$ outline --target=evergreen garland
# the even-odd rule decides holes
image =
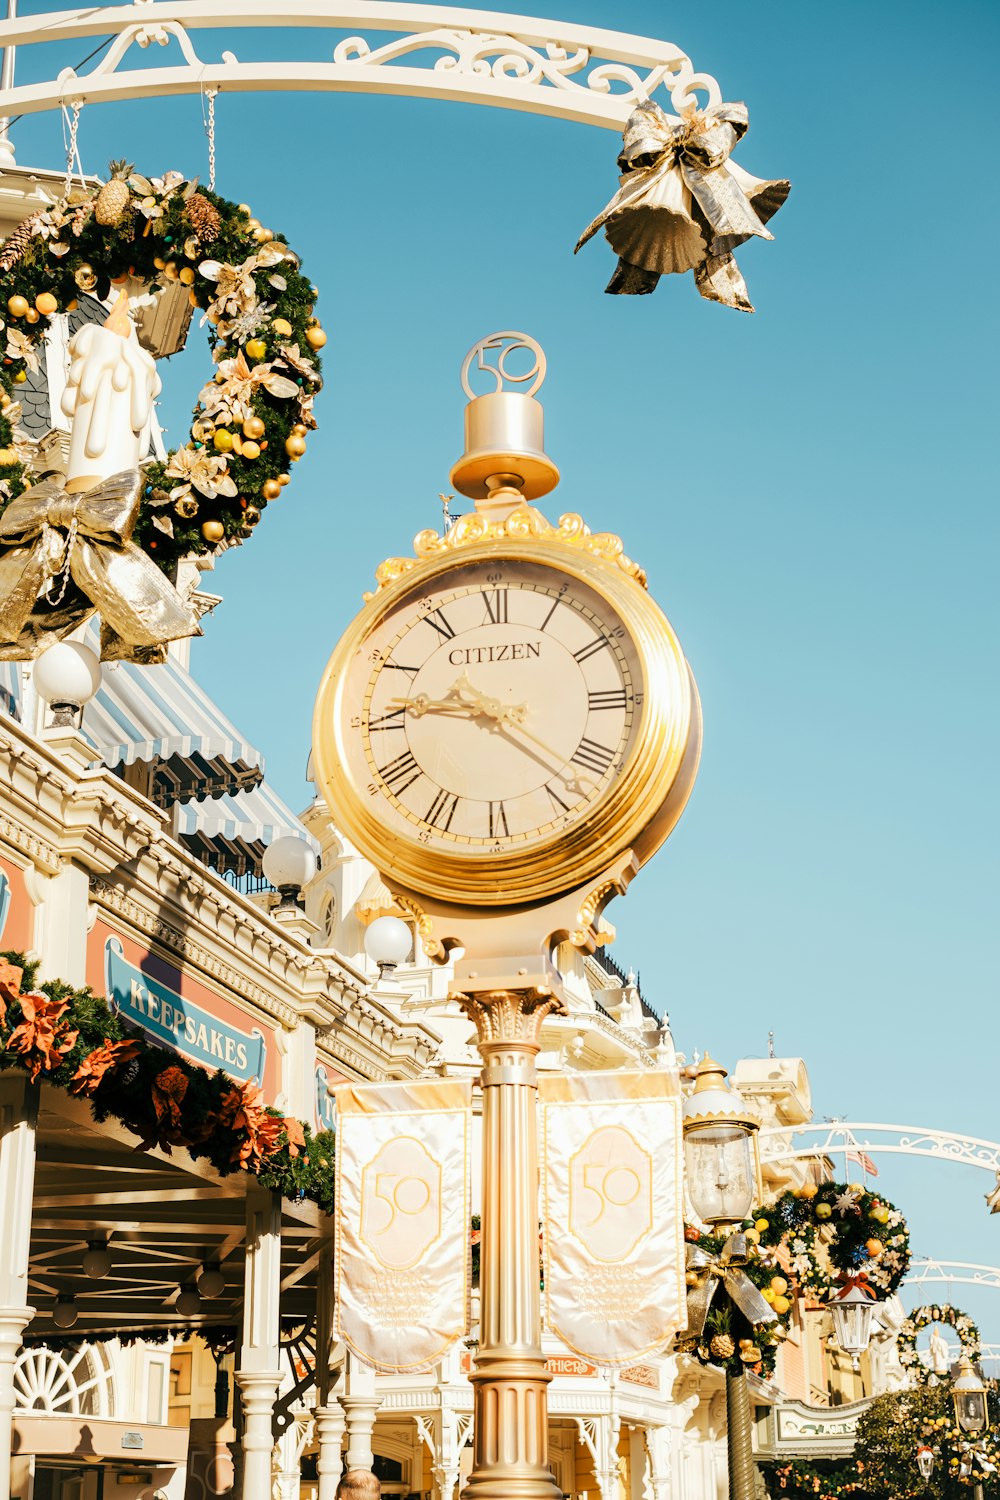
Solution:
[[[240,1085],[221,1071],[210,1073],[129,1027],[89,988],[77,989],[56,979],[32,990],[38,965],[17,952],[0,953],[0,1066],[17,1066],[50,1084],[88,1099],[96,1122],[115,1117],[146,1146],[183,1146],[193,1157],[207,1159],[221,1177],[240,1169],[254,1174],[262,1185],[293,1201],[310,1199],[329,1215],[334,1209],[335,1132],[312,1132],[309,1126],[262,1104],[253,1084]]]
[[[872,1193],[861,1185],[826,1182],[787,1192],[755,1215],[763,1246],[785,1245],[789,1253],[789,1267],[801,1286],[821,1300],[826,1300],[844,1277],[861,1277],[880,1299],[896,1292],[910,1265],[909,1232],[903,1215],[881,1195]]]

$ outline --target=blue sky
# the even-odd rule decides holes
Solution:
[[[667,278],[652,298],[605,298],[614,256],[601,240],[573,259],[574,239],[615,188],[613,133],[538,117],[417,100],[340,96],[223,96],[219,102],[219,189],[289,236],[321,291],[318,309],[329,332],[319,434],[250,545],[223,560],[212,581],[226,599],[195,652],[196,673],[268,758],[270,778],[292,805],[302,805],[312,701],[323,665],[379,562],[440,517],[438,498],[461,444],[460,359],[478,337],[497,328],[524,328],[547,349],[547,444],[564,477],[547,510],[580,510],[594,528],[620,531],[681,638],[704,697],[706,753],[683,823],[610,916],[620,929],[615,957],[640,969],[650,1001],[669,1011],[679,1047],[709,1047],[725,1060],[765,1053],[770,1029],[779,1053],[807,1059],[817,1114],[921,1124],[997,1139],[998,804],[995,196],[988,116],[1000,14],[987,0],[816,5],[738,0],[698,7],[548,0],[552,16],[673,40],[750,110],[750,131],[736,158],[757,175],[790,177],[793,195],[771,225],[777,238],[738,255],[758,311],[752,318],[700,301],[689,278]],[[880,1184],[910,1217],[917,1252],[1000,1264],[1000,1219],[985,1216],[986,1172],[885,1157]],[[206,172],[199,102],[184,99],[85,109],[79,138],[87,171],[127,152],[144,171]],[[202,56],[330,56],[330,34],[200,36]],[[164,415],[176,442],[209,361],[199,337],[165,372]],[[61,165],[61,126],[51,115],[14,127],[21,164]],[[956,1288],[955,1296],[1000,1343],[1000,1293]],[[21,50],[18,81],[38,77],[46,59]],[[73,44],[58,63],[82,58],[89,44]]]

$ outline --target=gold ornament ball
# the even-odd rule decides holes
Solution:
[[[769,1228],[769,1221],[765,1218],[762,1217],[757,1219],[754,1226],[761,1234]]]
[[[213,443],[217,451],[224,453],[231,451],[234,445],[233,433],[224,428],[215,431],[213,437]]]
[[[319,326],[307,329],[306,334],[306,340],[312,348],[318,350],[325,346],[327,342],[327,335],[323,329]]]
[[[25,316],[29,309],[29,304],[26,298],[19,294],[15,294],[8,298],[7,307],[8,312],[12,317],[17,318]]]
[[[13,378],[15,384],[25,383],[27,377],[27,373],[25,369],[20,369]]]
[[[31,325],[39,323],[40,315],[36,309],[29,306],[24,315],[25,321]]]
[[[760,1232],[752,1228],[745,1231],[745,1238],[748,1244],[753,1245],[759,1244],[760,1240]]]
[[[295,460],[299,459],[306,451],[306,444],[304,438],[294,433],[285,440],[285,450],[289,457]]]
[[[290,483],[292,477],[287,473],[283,473],[278,476],[277,481],[280,487],[283,487]]]
[[[809,1182],[803,1185],[800,1191],[800,1196],[805,1199],[810,1200],[817,1195],[818,1189],[817,1184]]]
[[[848,1184],[848,1191],[855,1196],[859,1196],[864,1193],[865,1190],[863,1184],[857,1182]]]
[[[195,273],[192,267],[187,266],[183,266],[178,273],[180,282],[188,286],[192,286],[195,280]]]
[[[216,543],[224,539],[225,533],[224,527],[220,521],[214,520],[209,520],[202,523],[201,530],[202,536],[207,542]]]
[[[188,294],[188,301],[192,308],[197,308],[199,304],[197,295],[193,289],[189,287]]]
[[[262,486],[262,494],[264,499],[268,501],[277,499],[280,495],[282,486],[276,479],[267,479]]]
[[[266,344],[263,339],[256,338],[248,341],[245,346],[245,352],[247,357],[254,361],[260,361],[265,358],[267,350]]]
[[[253,231],[253,238],[259,243],[268,243],[273,237],[271,230],[264,227],[259,227]]]
[[[791,1309],[791,1302],[785,1295],[775,1295],[774,1300],[772,1304],[774,1311],[780,1315],[786,1314]]]
[[[774,1302],[778,1294],[769,1286],[761,1289],[761,1295],[765,1302],[772,1305]]]
[[[248,228],[253,234],[261,228],[260,221],[254,217],[250,217],[248,224]]]
[[[740,1351],[740,1359],[747,1364],[756,1364],[761,1358],[761,1354],[759,1349],[754,1346],[750,1346]]]
[[[831,1206],[827,1203],[821,1203],[816,1207],[815,1214],[818,1220],[828,1220],[832,1214]]]
[[[90,263],[82,263],[74,273],[74,280],[80,291],[87,292],[93,291],[97,284],[97,275]]]
[[[261,519],[261,511],[256,507],[251,505],[246,508],[243,517],[245,525],[252,528],[256,526]]]
[[[13,464],[17,462],[17,455],[15,449],[8,447],[0,448],[0,467],[5,467]]]
[[[50,316],[54,314],[58,307],[58,302],[56,298],[52,293],[46,292],[40,292],[35,299],[35,306],[38,312],[44,316]]]
[[[686,1285],[693,1287],[698,1285],[700,1279],[699,1274],[695,1271],[687,1271],[685,1274],[685,1281]]]
[[[162,257],[154,257],[153,264],[155,269],[162,271],[166,268],[166,260]]]
[[[291,431],[293,435],[305,438],[308,432],[308,428],[302,422],[293,424]]]
[[[245,439],[242,444],[241,449],[241,457],[250,461],[256,460],[260,455],[261,450],[259,444],[251,439]]]
[[[174,504],[175,513],[183,519],[193,519],[199,511],[199,503],[192,495],[186,495],[177,499]]]
[[[866,1249],[869,1256],[873,1259],[878,1259],[883,1255],[885,1247],[879,1239],[871,1238],[866,1241]]]
[[[258,442],[264,436],[266,429],[265,424],[262,419],[257,416],[250,416],[242,423],[242,431],[244,436]]]
[[[292,326],[288,320],[280,317],[272,320],[271,325],[271,329],[274,334],[279,337],[290,337],[292,333]]]
[[[787,1280],[781,1276],[775,1276],[771,1278],[770,1285],[771,1289],[778,1295],[783,1295],[787,1292],[788,1286]]]

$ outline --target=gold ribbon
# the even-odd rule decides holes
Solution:
[[[748,1260],[746,1236],[737,1232],[730,1235],[717,1258],[693,1243],[686,1246],[686,1263],[688,1272],[697,1272],[698,1280],[687,1289],[688,1327],[678,1338],[700,1338],[704,1330],[707,1315],[717,1290],[722,1286],[731,1300],[753,1328],[777,1321],[777,1315],[762,1296],[743,1268]]]
[[[754,311],[731,251],[751,237],[774,238],[764,226],[789,195],[790,183],[784,180],[760,181],[729,160],[732,151],[748,128],[748,113],[744,103],[721,104],[673,122],[656,103],[644,99],[631,114],[623,133],[623,149],[617,160],[622,174],[617,194],[578,239],[576,252],[602,228],[620,260],[606,291],[615,295],[652,293],[661,275],[693,269],[700,295],[741,310]]]
[[[97,610],[102,618],[102,656],[151,661],[166,642],[201,633],[196,618],[175,588],[144,551],[130,541],[138,513],[143,481],[138,470],[126,470],[105,480],[82,494],[67,494],[62,478],[44,480],[10,502],[0,518],[0,659],[30,660],[55,636],[64,636]]]

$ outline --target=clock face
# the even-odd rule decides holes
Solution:
[[[505,559],[456,567],[410,591],[369,632],[349,663],[340,697],[339,736],[344,769],[385,831],[432,850],[469,856],[527,851],[571,829],[605,799],[628,764],[642,717],[644,678],[638,651],[620,616],[601,594],[580,578],[540,563]]]

